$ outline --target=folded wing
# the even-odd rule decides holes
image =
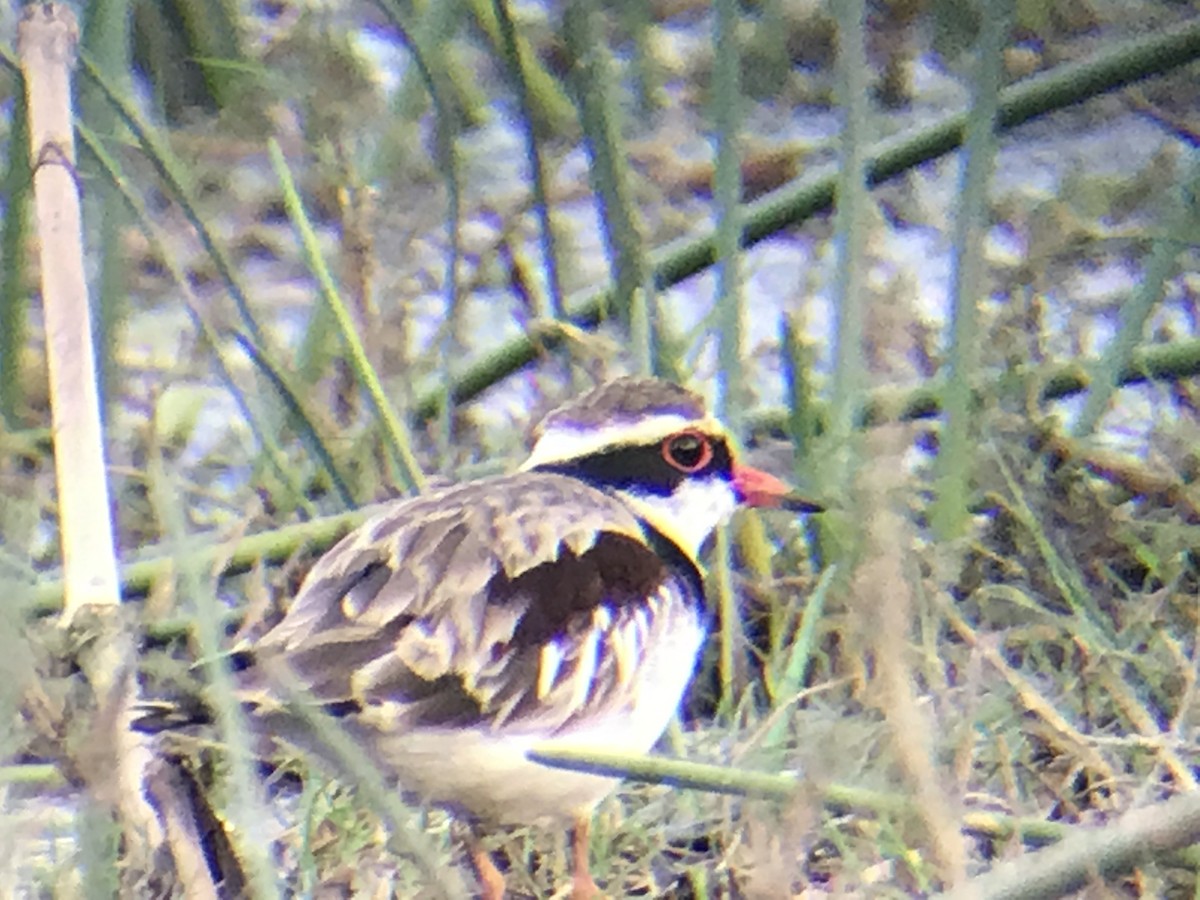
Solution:
[[[698,572],[683,555],[657,552],[643,526],[622,502],[571,477],[524,474],[512,478],[465,484],[389,507],[329,551],[314,567],[285,618],[254,647],[254,656],[272,670],[285,669],[298,687],[333,711],[351,713],[383,730],[412,727],[483,725],[498,729],[555,729],[569,724],[578,714],[634,702],[640,651],[702,598]]]

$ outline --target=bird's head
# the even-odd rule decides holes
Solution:
[[[608,382],[549,413],[536,429],[536,443],[522,470],[551,471],[576,477],[602,489],[618,493],[640,517],[694,559],[714,529],[740,505],[784,508],[804,512],[820,511],[822,507],[796,494],[785,482],[765,472],[740,463],[724,426],[708,413],[701,397],[669,381],[628,377]]]

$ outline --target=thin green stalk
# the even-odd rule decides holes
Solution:
[[[738,769],[726,766],[644,755],[624,754],[590,748],[560,747],[548,744],[535,747],[528,755],[532,761],[553,767],[612,777],[632,778],[639,781],[741,796],[759,796],[780,799],[792,799],[800,788],[801,782],[797,776]]]
[[[182,21],[187,54],[201,66],[206,89],[219,109],[226,110],[246,91],[242,83],[248,66],[242,47],[240,7],[225,0],[192,0],[175,6]],[[172,70],[178,71],[178,66],[171,66]],[[255,109],[256,114],[262,115],[262,111]]]
[[[6,200],[3,231],[0,235],[0,332],[0,416],[8,429],[17,428],[24,383],[21,372],[21,360],[26,344],[29,289],[31,278],[29,269],[30,253],[25,249],[30,236],[29,222],[32,181],[27,110],[24,86],[22,82],[15,87],[8,147],[8,162],[3,181],[3,189]]]
[[[316,802],[326,787],[314,773],[310,773],[303,781],[301,797],[297,806],[301,813],[298,829],[299,835],[298,861],[297,865],[301,896],[309,897],[314,895],[320,882],[316,856],[313,850],[317,829]]]
[[[42,764],[22,764],[0,765],[0,785],[35,785],[42,789],[50,790],[64,787],[68,782],[59,768],[55,764],[44,763]]]
[[[647,283],[647,263],[643,230],[631,193],[629,164],[621,146],[623,125],[613,60],[598,24],[599,10],[590,0],[569,0],[563,13],[563,33],[569,50],[575,62],[572,81],[591,164],[589,171],[593,187],[600,200],[601,218],[614,284],[612,296],[620,321],[629,327],[636,292]],[[655,301],[650,294],[639,298],[652,309]]]
[[[96,347],[97,383],[102,413],[107,420],[107,411],[119,392],[118,380],[121,371],[119,356],[123,335],[121,326],[128,314],[128,259],[122,240],[128,225],[126,209],[111,185],[103,184],[85,198],[85,220],[98,224],[94,232],[97,237],[96,249],[101,259],[93,306],[95,317],[93,324],[93,339]]]
[[[652,29],[655,13],[653,5],[642,0],[619,0],[615,5],[618,18],[623,29],[628,36],[632,49],[630,70],[637,94],[637,111],[639,115],[648,116],[667,103],[667,98],[662,89],[663,72],[655,53],[655,42]]]
[[[652,372],[661,377],[678,382],[686,382],[694,375],[694,367],[686,364],[685,357],[687,347],[698,347],[697,342],[684,339],[680,332],[676,319],[672,317],[670,308],[662,302],[661,293],[654,289],[654,273],[649,268],[646,272],[645,294],[654,298],[654,306],[646,311],[649,318],[648,352],[652,354]]]
[[[710,582],[716,599],[717,613],[720,624],[718,670],[720,685],[720,696],[718,700],[718,716],[731,717],[735,707],[736,693],[736,653],[741,641],[741,618],[732,577],[732,550],[728,526],[721,526],[716,530],[710,574]]]
[[[555,76],[539,58],[538,50],[529,39],[518,32],[514,32],[515,43],[522,68],[522,78],[529,103],[528,110],[522,104],[522,118],[528,120],[541,138],[566,138],[578,132],[575,109],[566,91]],[[509,57],[508,40],[503,33],[504,26],[499,20],[500,10],[486,0],[465,0],[473,14],[478,25],[498,54]]]
[[[141,197],[131,189],[119,163],[107,150],[94,132],[81,122],[76,127],[80,140],[124,201],[144,234],[154,255],[162,261],[180,294],[185,310],[213,352],[213,365],[222,383],[241,411],[244,420],[275,473],[287,488],[291,499],[312,518],[316,513],[270,430],[263,427],[251,409],[250,402],[238,385],[226,357],[222,339],[200,311],[202,307],[191,288],[187,278],[167,248]],[[327,465],[327,471],[347,506],[353,506],[353,499],[338,473]],[[318,456],[329,457],[310,424]],[[302,422],[307,425],[309,420],[301,414]]]
[[[742,226],[739,205],[742,187],[738,143],[741,124],[741,102],[739,78],[741,59],[737,38],[739,18],[737,0],[718,0],[715,8],[713,40],[715,59],[714,82],[714,116],[716,128],[716,160],[714,195],[717,218],[716,236],[718,276],[716,303],[719,377],[717,381],[716,411],[734,435],[740,437],[743,414],[748,400],[743,377],[743,351],[744,313],[741,287],[739,247]],[[732,555],[728,527],[721,527],[717,532],[713,574],[720,610],[720,711],[727,716],[733,713],[735,699],[736,653],[741,641],[740,617],[732,581]]]
[[[740,20],[738,0],[716,0],[713,40],[715,56],[713,81],[716,134],[716,161],[714,179],[714,198],[717,216],[716,232],[717,272],[718,365],[719,371],[716,410],[735,436],[742,437],[742,422],[748,401],[743,369],[745,313],[740,272],[740,240],[742,229],[740,201],[742,190],[739,144],[742,102],[739,76],[741,61],[737,32]]]
[[[80,61],[85,73],[100,90],[132,133],[193,227],[231,296],[246,328],[260,347],[267,346],[261,329],[250,308],[249,299],[232,265],[197,209],[185,168],[155,129],[143,122],[140,113],[111,82],[86,53],[80,53]]]
[[[1089,58],[1053,69],[1001,91],[998,128],[1003,132],[1042,115],[1151,76],[1158,76],[1200,58],[1200,20],[1109,47]],[[742,246],[750,246],[828,209],[832,203],[838,172],[837,164],[810,168],[802,177],[746,206]],[[868,155],[868,183],[876,185],[960,147],[965,129],[966,113],[954,113],[934,123],[873,144]],[[449,389],[454,401],[463,404],[558,343],[522,336],[504,344],[461,372]],[[649,257],[655,287],[660,291],[710,266],[716,258],[715,236],[711,233],[652,252]],[[603,320],[614,295],[612,286],[568,299],[567,312],[577,326],[591,327]],[[441,390],[420,397],[414,413],[424,421],[438,414]],[[937,400],[929,395],[918,404],[927,411],[935,407]],[[1072,373],[1067,378],[1076,385],[1086,376]]]
[[[825,604],[838,570],[837,565],[830,565],[822,574],[816,586],[806,601],[800,625],[792,636],[790,650],[782,673],[773,679],[775,707],[793,702],[793,698],[801,691],[808,668],[816,649],[817,627],[822,617]],[[765,738],[764,745],[768,747],[778,746],[786,739],[787,721],[784,716],[779,716]]]
[[[406,428],[392,407],[356,333],[352,315],[341,300],[321,253],[318,240],[305,211],[289,169],[277,142],[272,139],[268,147],[272,166],[280,183],[289,217],[302,242],[310,270],[318,282],[322,297],[332,310],[345,343],[352,367],[360,384],[364,388],[383,423],[389,447],[410,490],[416,492],[424,488],[424,476],[411,448],[411,440]]]
[[[127,260],[121,238],[128,225],[126,210],[111,183],[102,183],[84,196],[84,213],[100,254],[100,265],[96,296],[92,303],[95,318],[93,330],[97,351],[98,381],[102,412],[107,409],[120,368],[115,357],[120,341],[120,328],[128,309]],[[83,30],[83,46],[102,71],[128,95],[131,78],[128,0],[98,0],[86,6]],[[98,133],[112,134],[117,128],[117,114],[92,83],[80,92],[81,117]]]
[[[159,448],[153,447],[149,456],[148,482],[157,517],[170,544],[179,548],[174,554],[180,591],[194,603],[194,636],[209,688],[208,697],[225,750],[226,774],[230,788],[225,794],[224,812],[228,818],[241,862],[247,874],[247,887],[251,897],[265,899],[279,896],[279,887],[271,858],[268,825],[272,820],[255,769],[256,765],[249,723],[235,692],[234,678],[224,651],[224,636],[220,613],[221,607],[202,557],[184,550],[186,531],[182,507],[178,501]]]
[[[657,357],[655,335],[656,316],[650,310],[650,298],[656,299],[652,283],[647,283],[631,297],[629,330],[631,353],[633,360],[632,369],[634,373],[647,376],[664,374],[656,364]]]
[[[441,344],[441,364],[444,374],[437,392],[436,413],[440,418],[439,436],[443,451],[448,447],[454,407],[457,401],[450,387],[460,366],[462,341],[459,334],[463,306],[459,280],[459,268],[461,260],[461,226],[462,208],[456,135],[459,128],[457,117],[452,114],[444,80],[439,78],[435,65],[446,66],[453,58],[435,54],[432,60],[426,50],[427,46],[442,47],[442,42],[431,41],[429,31],[423,27],[415,31],[406,27],[406,17],[394,0],[379,0],[381,6],[392,22],[406,37],[415,67],[434,106],[434,119],[438,148],[437,157],[447,196],[446,232],[447,236],[445,289],[446,326]],[[425,21],[430,22],[441,13],[426,12]]]
[[[320,518],[241,538],[231,546],[227,541],[214,541],[211,536],[189,537],[185,547],[159,545],[149,549],[145,559],[124,563],[120,571],[122,595],[126,597],[145,595],[165,578],[173,577],[175,566],[172,553],[185,551],[194,555],[207,568],[219,567],[216,573],[222,577],[242,573],[259,564],[281,564],[305,547],[327,548],[380,507],[372,506]],[[61,581],[40,577],[30,591],[30,615],[47,615],[58,611],[62,605],[63,587]],[[178,633],[177,622],[159,627],[148,625],[150,631]]]
[[[223,575],[242,573],[257,563],[276,564],[286,561],[302,545],[328,546],[349,528],[362,522],[376,507],[369,507],[244,537],[231,546],[226,542],[198,541],[210,563],[224,562]],[[1140,383],[1150,379],[1179,380],[1200,375],[1200,339],[1137,350],[1129,368],[1121,373],[1120,384]],[[855,421],[866,428],[878,421],[913,420],[938,415],[940,390],[936,386],[907,391],[890,387],[873,391]],[[157,547],[146,549],[146,558],[121,567],[122,592],[126,595],[144,595],[161,578],[171,573],[171,560]],[[1056,399],[1084,390],[1088,382],[1086,373],[1077,365],[1051,368],[1041,379],[1043,400]],[[50,615],[62,607],[62,582],[41,577],[33,588],[30,613],[34,615]],[[790,413],[783,407],[757,409],[746,417],[750,432],[784,431]],[[45,440],[39,433],[36,440]]]
[[[564,313],[563,298],[555,236],[547,191],[548,175],[539,140],[534,107],[527,75],[527,66],[522,54],[522,44],[519,40],[508,7],[508,0],[492,0],[504,58],[520,110],[520,120],[526,147],[526,156],[530,167],[534,207],[539,220],[541,253],[547,279],[548,307],[545,314],[554,319],[561,319]]]
[[[413,860],[421,870],[429,889],[437,896],[455,898],[467,896],[458,874],[441,864],[429,836],[409,824],[409,811],[394,786],[388,784],[383,775],[364,750],[339,723],[310,698],[292,690],[284,699],[289,702],[289,712],[302,722],[319,746],[324,757],[335,763],[338,770],[351,778],[362,796],[390,827],[390,841],[394,850]],[[291,691],[288,671],[272,672],[275,684],[284,692]]]
[[[551,767],[722,794],[792,801],[807,785],[802,776],[764,772],[673,758],[639,754],[628,754],[583,747],[567,747],[545,744],[534,747],[527,755],[533,761]],[[838,811],[865,810],[880,814],[897,814],[911,811],[914,800],[902,794],[841,785],[826,785],[816,787],[825,804]],[[1059,837],[1070,828],[1038,820],[1038,824],[1051,824],[1051,829],[1038,829],[1040,835],[1051,838]],[[1025,820],[996,815],[996,820],[1023,832]],[[985,818],[976,816],[972,826],[981,831],[992,830]]]
[[[1200,216],[1197,212],[1196,198],[1200,185],[1200,163],[1193,163],[1186,183],[1180,187],[1172,209],[1163,217],[1162,232],[1154,241],[1141,277],[1130,298],[1120,305],[1120,328],[1097,365],[1092,368],[1092,381],[1082,410],[1070,433],[1077,438],[1086,437],[1094,431],[1105,412],[1120,381],[1121,373],[1129,367],[1138,346],[1145,338],[1145,326],[1164,294],[1166,282],[1175,270],[1176,260],[1181,250],[1188,246],[1186,235],[1195,235]]]
[[[954,244],[952,250],[952,335],[948,357],[944,402],[945,421],[937,461],[936,496],[931,511],[931,526],[943,540],[959,536],[968,521],[973,458],[972,449],[972,386],[977,379],[980,349],[977,319],[984,272],[983,245],[990,219],[988,196],[996,149],[995,133],[999,108],[999,89],[1004,76],[1003,51],[1015,10],[1013,0],[994,0],[984,5],[972,89],[972,101],[967,120],[961,185],[956,211]]]
[[[783,370],[785,394],[787,402],[784,411],[786,421],[784,429],[791,440],[797,469],[803,469],[807,454],[812,451],[821,426],[816,414],[817,404],[815,387],[812,375],[815,358],[814,349],[799,332],[795,320],[790,316],[785,316],[782,323]]]
[[[298,383],[307,387],[315,386],[328,371],[335,354],[336,330],[336,322],[332,312],[327,304],[316,304],[312,310],[292,362]]]
[[[131,80],[130,64],[130,0],[94,0],[83,9],[83,47],[97,64],[113,81],[127,88]],[[88,95],[95,93],[95,87],[81,90],[81,108],[92,127],[106,130],[115,124],[110,110],[103,109],[96,101],[104,98],[100,96],[93,98]]]
[[[783,430],[791,440],[793,451],[793,468],[800,484],[810,483],[816,466],[811,456],[818,447],[817,439],[821,429],[820,412],[813,376],[816,356],[815,350],[798,331],[796,320],[785,314],[782,325],[783,369],[787,405],[784,411]],[[806,517],[804,523],[814,569],[819,571],[824,567],[825,555],[821,527],[816,518]]]
[[[995,461],[1004,480],[1012,501],[1011,510],[1033,539],[1046,565],[1049,576],[1058,589],[1062,598],[1072,611],[1076,625],[1077,637],[1093,650],[1114,651],[1116,642],[1107,618],[1097,607],[1090,591],[1076,568],[1061,556],[1025,499],[1023,490],[1004,458],[996,454]]]
[[[445,99],[419,46],[412,46],[411,50],[418,68],[424,75],[433,102],[439,166],[447,194],[445,267],[446,271],[444,287],[447,328],[441,346],[441,364],[443,372],[444,398],[441,421],[442,459],[447,459],[455,405],[448,387],[459,369],[465,343],[462,332],[465,306],[460,284],[462,202],[458,162],[457,131],[447,111]]]
[[[865,0],[845,0],[835,5],[839,35],[837,65],[842,123],[834,226],[835,274],[830,297],[834,310],[834,367],[829,435],[835,454],[833,477],[835,484],[846,484],[855,411],[860,406],[866,382],[862,358],[866,295],[866,260],[865,249],[868,203],[868,76],[870,72],[865,53]]]

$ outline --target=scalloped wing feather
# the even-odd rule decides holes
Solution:
[[[640,649],[671,621],[671,615],[650,615],[650,606],[692,605],[700,600],[693,572],[674,573],[647,545],[641,524],[621,501],[567,476],[526,473],[483,482],[470,483],[391,505],[329,551],[313,569],[286,616],[255,647],[258,656],[284,660],[299,682],[322,702],[353,700],[361,707],[361,720],[391,727],[488,722],[494,727],[559,727],[589,707],[627,702]]]

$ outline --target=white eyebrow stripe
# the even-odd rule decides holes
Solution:
[[[520,468],[524,471],[540,466],[566,462],[597,453],[613,446],[622,445],[650,444],[678,431],[691,428],[714,434],[724,434],[724,429],[712,418],[691,418],[676,414],[665,413],[650,416],[640,420],[619,421],[597,427],[556,424],[545,429],[536,442],[528,458]]]

